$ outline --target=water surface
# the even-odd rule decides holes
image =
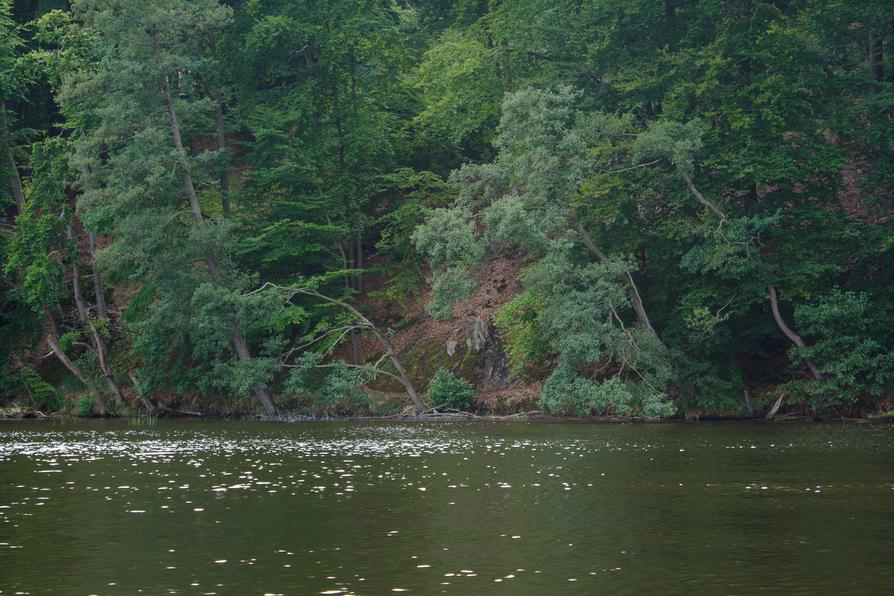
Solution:
[[[539,422],[513,423],[272,423],[163,421],[149,428],[120,421],[69,422],[11,421],[0,423],[0,591],[4,593],[127,594],[381,594],[396,591],[457,594],[658,593],[885,593],[894,585],[894,428],[888,425],[732,423],[604,424]]]

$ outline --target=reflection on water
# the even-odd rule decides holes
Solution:
[[[890,425],[705,424],[453,423],[395,423],[373,422],[280,424],[229,422],[164,422],[140,429],[118,422],[15,422],[0,424],[0,592],[5,593],[346,594],[353,593],[624,593],[881,592],[889,590],[894,573],[886,558],[894,542],[894,431]]]

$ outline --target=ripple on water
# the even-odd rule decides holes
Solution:
[[[550,583],[552,594],[573,589],[587,593],[606,576],[628,577],[647,558],[667,550],[671,559],[690,557],[686,549],[670,549],[676,534],[656,532],[671,509],[688,522],[678,529],[679,535],[710,526],[698,556],[722,551],[730,534],[747,541],[750,531],[765,533],[768,507],[801,512],[795,505],[818,507],[864,485],[836,481],[820,473],[782,474],[789,457],[803,457],[806,440],[787,441],[753,438],[685,440],[671,432],[627,441],[622,433],[581,426],[581,432],[556,438],[507,438],[492,430],[464,432],[462,427],[386,425],[333,427],[306,433],[302,427],[266,427],[273,432],[232,432],[221,429],[120,431],[8,432],[0,434],[0,459],[27,465],[27,473],[0,493],[0,519],[27,524],[26,516],[42,516],[47,509],[65,507],[73,489],[89,503],[97,503],[119,527],[155,529],[159,521],[200,535],[216,524],[239,529],[238,515],[257,510],[271,519],[266,530],[276,535],[282,525],[283,549],[264,551],[229,545],[202,550],[200,560],[187,564],[179,558],[193,547],[191,539],[178,543],[178,554],[159,559],[153,570],[167,578],[188,578],[175,587],[192,594],[211,577],[231,577],[252,571],[315,579],[307,593],[345,594],[366,575],[371,593],[409,591],[427,593],[449,586],[459,594],[509,588],[531,591],[535,578]],[[354,503],[355,516],[336,531],[315,535],[317,552],[297,548],[287,530],[303,509],[319,516]],[[400,552],[398,571],[385,578],[360,565],[364,557],[387,557]],[[812,440],[812,453],[841,449],[845,441]],[[732,525],[728,515],[750,509],[761,514]],[[619,550],[638,532],[647,538],[638,548]],[[888,496],[894,486],[889,475],[875,479]],[[451,541],[439,542],[455,525],[465,533]],[[533,570],[552,550],[555,566]],[[814,535],[785,545],[821,544]],[[350,552],[349,544],[363,534],[362,550]],[[343,556],[332,544],[346,546]],[[429,523],[440,531],[426,532]],[[296,522],[295,533],[305,530]]]

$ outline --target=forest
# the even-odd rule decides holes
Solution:
[[[882,0],[0,0],[0,404],[9,409],[82,415],[191,414],[266,418],[446,414],[636,417],[854,417],[894,415],[894,3]]]

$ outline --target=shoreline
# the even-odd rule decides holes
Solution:
[[[148,416],[144,413],[112,416],[94,416],[84,417],[58,413],[48,414],[35,410],[11,408],[0,408],[0,421],[21,420],[92,420],[97,421],[130,420],[135,422],[164,420],[181,421],[261,422],[276,423],[378,421],[399,422],[536,422],[618,424],[648,424],[716,422],[754,422],[775,423],[800,422],[865,424],[875,422],[894,423],[894,416],[872,415],[861,417],[842,417],[811,415],[784,415],[771,418],[736,416],[706,416],[694,418],[682,417],[591,416],[587,417],[549,415],[536,412],[526,412],[505,415],[452,412],[439,412],[414,416],[410,415],[334,416],[286,415],[271,418],[251,415],[223,415],[192,413],[166,413]]]

